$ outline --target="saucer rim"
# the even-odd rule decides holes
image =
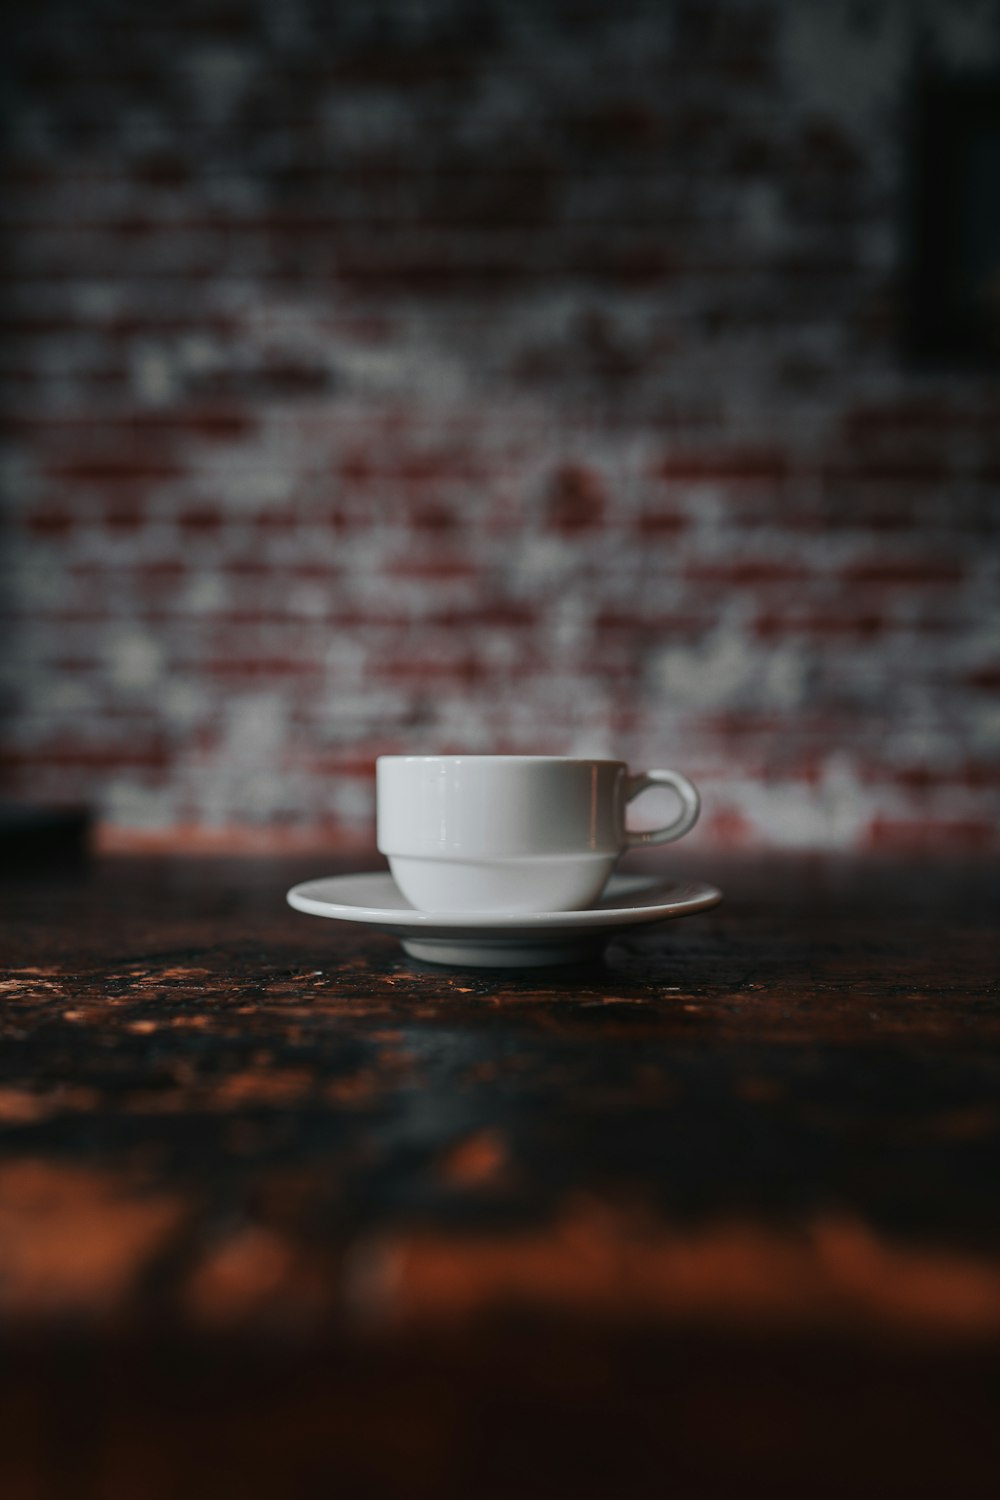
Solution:
[[[721,889],[701,880],[672,881],[650,876],[648,888],[683,893],[652,905],[589,908],[560,911],[493,913],[485,912],[432,912],[413,909],[354,905],[308,894],[314,887],[360,880],[395,883],[389,870],[375,870],[320,877],[296,884],[285,893],[288,905],[299,912],[335,920],[351,921],[398,931],[464,931],[470,938],[476,933],[509,933],[528,930],[539,934],[569,930],[610,928],[674,918],[713,908],[724,898]]]

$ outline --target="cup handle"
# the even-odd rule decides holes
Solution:
[[[687,832],[697,821],[700,810],[700,796],[694,785],[680,773],[666,769],[654,769],[628,777],[626,788],[626,801],[630,802],[643,792],[653,786],[664,785],[671,787],[680,799],[681,809],[676,819],[663,827],[646,831],[624,830],[625,848],[661,844],[675,840]]]

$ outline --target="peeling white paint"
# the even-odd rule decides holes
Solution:
[[[150,689],[157,684],[164,670],[164,655],[157,642],[134,627],[128,627],[110,634],[106,642],[105,653],[112,680],[120,688],[132,690]]]

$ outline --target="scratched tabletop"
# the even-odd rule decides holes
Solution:
[[[291,912],[283,901],[289,883],[352,867],[338,859],[115,859],[3,879],[0,1080],[0,1492],[6,1500],[161,1500],[207,1496],[619,1497],[984,1496],[1000,1493],[1000,878],[985,860],[674,857],[666,871],[715,879],[727,898],[718,910],[621,936],[588,965],[511,972],[433,968],[406,959],[395,937]]]

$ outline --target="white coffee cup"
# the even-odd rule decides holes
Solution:
[[[597,898],[621,853],[635,846],[666,843],[683,836],[697,821],[701,801],[693,784],[677,771],[656,769],[633,775],[622,761],[544,756],[498,755],[413,756],[380,756],[377,761],[377,847],[387,858],[397,886],[413,907],[430,911],[532,912],[583,909]],[[671,788],[680,799],[681,810],[670,824],[648,831],[631,831],[625,825],[625,806],[647,788],[662,785]]]

